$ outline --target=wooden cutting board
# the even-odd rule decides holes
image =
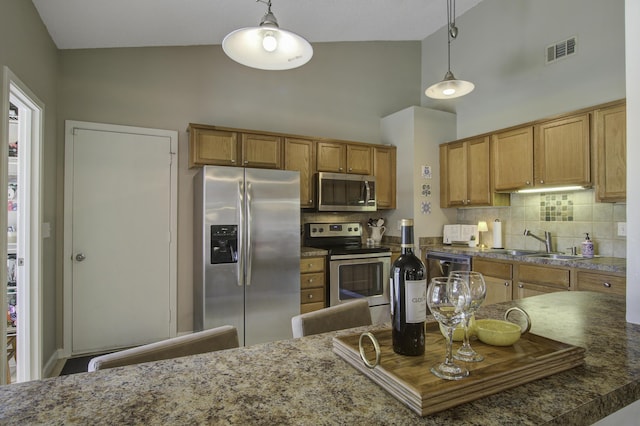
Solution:
[[[484,361],[477,363],[466,363],[455,361],[469,369],[471,375],[461,380],[455,381],[443,380],[433,375],[430,371],[431,366],[444,361],[446,348],[444,338],[434,321],[426,324],[426,348],[424,356],[412,357],[400,355],[393,352],[392,345],[391,329],[381,330],[372,332],[379,342],[381,349],[381,363],[373,369],[368,368],[360,358],[359,347],[360,334],[334,337],[333,342],[334,352],[421,416],[425,416],[440,411],[584,364],[584,349],[528,333],[512,346],[500,347],[487,345],[475,339],[471,342],[474,349],[485,357]],[[370,340],[365,338],[363,341],[369,360],[375,360],[375,353]],[[454,352],[462,343],[454,342],[453,348]]]

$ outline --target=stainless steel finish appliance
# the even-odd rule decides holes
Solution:
[[[245,345],[291,338],[291,317],[299,314],[300,298],[300,228],[299,173],[289,171],[227,167],[205,166],[196,174],[194,201],[194,330],[203,330],[227,324],[237,327],[240,341]]]
[[[429,283],[432,277],[448,276],[451,271],[459,271],[457,270],[468,271],[471,269],[471,257],[467,255],[457,254],[442,252],[430,252],[426,254],[427,278]]]
[[[372,319],[375,324],[390,321],[390,304],[389,287],[391,250],[385,247],[370,247],[362,245],[362,226],[358,223],[307,223],[305,227],[305,245],[329,250],[328,261],[329,281],[327,299],[331,307],[357,298],[367,298],[371,311]]]
[[[374,176],[370,176],[350,174],[328,173],[322,172],[317,174],[317,190],[318,198],[317,207],[318,211],[351,211],[364,212],[377,210],[376,197],[376,184]]]

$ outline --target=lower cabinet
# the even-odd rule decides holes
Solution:
[[[565,268],[558,268],[547,266],[541,266],[524,264],[520,264],[518,267],[517,289],[514,295],[514,299],[522,298],[546,293],[570,290],[570,270]]]
[[[301,258],[300,263],[301,281],[300,279],[301,293],[301,298],[300,313],[306,313],[318,310],[325,307],[325,257],[305,257]]]
[[[626,277],[618,275],[589,271],[577,270],[577,290],[586,291],[594,291],[604,293],[614,294],[626,296]]]
[[[483,274],[487,288],[486,292],[485,305],[503,302],[512,300],[513,295],[512,291],[513,285],[513,266],[511,263],[491,261],[483,259],[475,258],[473,261],[473,270]]]

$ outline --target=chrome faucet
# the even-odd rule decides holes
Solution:
[[[544,234],[545,238],[543,239],[533,234],[530,230],[526,229],[524,231],[524,235],[526,236],[530,236],[541,242],[545,244],[546,252],[549,253],[552,251],[551,244],[551,233],[547,231],[544,231]]]

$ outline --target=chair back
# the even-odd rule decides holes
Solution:
[[[87,371],[93,371],[121,366],[161,360],[239,347],[237,329],[232,326],[223,326],[165,340],[96,357],[90,360]]]
[[[353,301],[307,313],[298,315],[292,318],[292,330],[294,338],[361,326],[372,325],[371,315],[367,299],[357,299]]]

